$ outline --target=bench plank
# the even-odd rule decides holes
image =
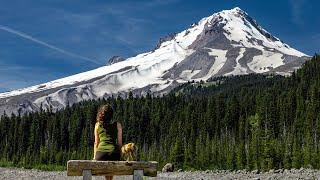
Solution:
[[[67,175],[70,176],[82,176],[83,174],[83,170],[91,170],[92,175],[103,176],[125,175],[132,175],[134,174],[134,170],[143,170],[144,177],[145,176],[157,177],[157,167],[158,163],[154,161],[106,161],[84,160],[69,160],[67,164]]]

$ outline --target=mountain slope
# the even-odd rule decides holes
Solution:
[[[72,104],[84,100],[101,98],[119,94],[124,96],[129,90],[138,95],[144,95],[148,93],[160,95],[168,92],[179,84],[192,80],[206,80],[212,77],[228,75],[237,75],[253,73],[274,73],[286,75],[293,71],[301,66],[308,56],[294,49],[269,33],[265,30],[253,19],[246,13],[239,8],[222,11],[202,19],[191,27],[177,34],[174,34],[162,39],[154,50],[124,60],[116,61],[100,68],[31,87],[0,94],[0,112],[6,111],[8,113],[38,111],[41,105],[45,108],[52,106],[54,110],[62,108],[68,104]]]

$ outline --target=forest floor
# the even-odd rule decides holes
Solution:
[[[307,169],[301,168],[302,169],[280,170],[271,170],[267,172],[260,173],[256,171],[248,172],[240,170],[238,171],[208,171],[210,170],[204,171],[184,172],[158,173],[158,178],[145,178],[150,180],[157,179],[163,180],[172,179],[182,179],[191,180],[196,179],[209,180],[220,179],[224,180],[237,179],[262,179],[311,179],[320,179],[320,170]],[[50,180],[54,179],[58,180],[73,179],[82,179],[82,177],[67,177],[66,171],[59,172],[53,171],[45,171],[24,169],[12,168],[0,168],[0,180],[15,179],[31,180],[36,179],[45,179]],[[117,180],[128,179],[132,179],[132,176],[118,176],[113,179]],[[99,179],[103,180],[103,177],[95,177],[92,179]]]

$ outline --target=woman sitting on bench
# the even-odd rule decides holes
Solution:
[[[120,160],[120,150],[122,146],[122,127],[120,123],[119,122],[111,123],[111,122],[113,115],[113,110],[110,104],[106,104],[101,107],[98,111],[97,116],[94,132],[95,137],[94,150],[94,160],[105,161],[116,161]],[[106,180],[112,180],[114,176],[106,176]]]

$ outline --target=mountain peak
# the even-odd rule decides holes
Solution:
[[[213,28],[214,30],[215,26],[223,26],[222,30],[224,34],[231,42],[235,42],[239,45],[249,48],[256,48],[260,46],[262,47],[259,49],[267,48],[275,48],[279,51],[286,54],[290,55],[301,56],[307,56],[303,53],[299,52],[294,49],[290,48],[291,47],[280,40],[280,39],[274,36],[262,27],[256,20],[249,16],[250,15],[238,7],[228,10],[224,10],[214,14],[207,18],[209,23],[210,23],[213,18],[215,21]]]
[[[240,16],[238,15],[243,16],[249,15],[245,12],[245,11],[238,7],[235,7],[235,8],[227,10],[223,10],[217,13],[218,14],[224,13],[223,14],[235,15]]]
[[[243,10],[239,7],[236,7],[231,10],[239,11],[241,11]]]
[[[252,73],[273,73],[287,75],[301,66],[305,61],[305,55],[286,44],[266,31],[258,23],[239,7],[228,10],[225,10],[204,18],[179,33],[170,34],[165,37],[160,39],[156,49],[138,55],[127,59],[117,56],[112,57],[107,65],[96,69],[42,84],[22,89],[4,93],[0,93],[0,113],[5,111],[10,114],[15,113],[23,109],[23,112],[37,111],[41,107],[59,109],[84,100],[95,99],[120,94],[125,94],[130,91],[139,96],[148,93],[152,93],[156,95],[161,95],[167,93],[180,84],[190,81],[208,80],[209,78],[221,76],[240,75]]]
[[[229,11],[234,12],[246,12],[244,11],[239,7],[235,7],[235,8],[229,10]]]

